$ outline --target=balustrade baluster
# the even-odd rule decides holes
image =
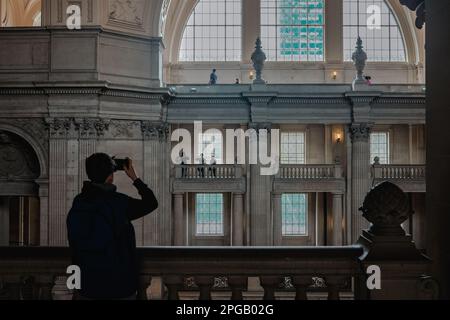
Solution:
[[[296,276],[292,277],[292,282],[295,287],[296,291],[296,295],[295,299],[298,300],[307,300],[307,291],[308,287],[312,284],[312,277],[310,276]]]
[[[328,276],[325,278],[328,290],[328,300],[340,300],[340,291],[343,286],[345,283],[345,278],[341,276]]]
[[[228,278],[228,283],[231,288],[232,293],[231,300],[235,301],[239,300],[243,300],[243,292],[245,289],[247,282],[247,277],[246,277],[233,276]]]
[[[183,277],[181,276],[165,276],[164,278],[163,276],[163,281],[166,286],[168,290],[168,300],[179,300],[179,291],[183,286]]]
[[[208,276],[196,276],[195,278],[195,282],[199,288],[200,294],[200,295],[199,299],[203,301],[206,300],[211,300],[211,288],[214,282],[214,277]]]
[[[137,299],[140,300],[148,300],[147,291],[147,290],[151,283],[152,277],[149,275],[143,275],[141,274],[139,278],[139,283]]]
[[[264,300],[275,300],[275,291],[281,282],[281,280],[279,276],[261,276],[260,279],[260,283],[261,285],[264,289]]]

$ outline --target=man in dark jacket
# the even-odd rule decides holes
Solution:
[[[81,270],[81,289],[79,293],[82,299],[132,299],[136,297],[139,272],[136,257],[136,244],[134,228],[131,222],[144,216],[157,209],[158,203],[153,193],[136,174],[131,159],[127,159],[127,163],[123,169],[139,192],[142,200],[134,199],[128,196],[117,192],[113,184],[114,178],[114,173],[117,169],[116,163],[108,155],[99,153],[93,155],[86,160],[86,171],[90,181],[85,183],[81,194],[75,198],[67,219],[68,236],[73,258],[73,264],[79,266]]]

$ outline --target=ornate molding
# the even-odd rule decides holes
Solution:
[[[45,121],[47,128],[49,132],[50,138],[66,138],[73,132],[75,128],[73,125],[73,119],[69,118],[46,118]]]
[[[0,95],[70,95],[96,95],[114,97],[129,98],[147,100],[160,101],[165,101],[166,93],[157,92],[155,93],[150,93],[122,90],[99,88],[33,88],[0,88]]]
[[[79,133],[79,138],[94,138],[103,137],[109,129],[110,125],[110,120],[104,119],[86,118],[82,119],[78,119],[78,118],[73,120],[75,126],[75,130]]]
[[[142,135],[144,140],[153,140],[166,141],[169,135],[169,125],[166,123],[155,122],[147,121],[142,121],[141,123],[141,127]]]
[[[352,124],[349,129],[350,135],[353,142],[360,141],[368,141],[370,137],[370,134],[372,130],[372,126],[369,124],[366,123],[362,124]]]
[[[332,105],[348,105],[347,99],[342,97],[329,98],[321,97],[277,97],[270,103],[275,105],[286,104],[292,104],[296,105],[300,104],[309,105],[325,105],[323,104]]]

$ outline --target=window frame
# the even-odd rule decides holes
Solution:
[[[306,144],[306,136],[307,136],[305,131],[282,131],[280,135],[280,164],[283,165],[304,165],[307,163],[306,154],[307,145]],[[298,135],[299,134],[303,135],[303,162],[301,163],[294,163],[290,161],[286,162],[285,162],[283,158],[284,154],[283,147],[285,145],[283,142],[283,136],[287,135],[291,135],[289,134],[294,134]],[[290,158],[289,154],[289,150],[288,153],[288,159]],[[292,144],[288,143],[288,146]],[[295,156],[298,157],[300,156]]]
[[[391,143],[390,139],[391,135],[389,131],[387,130],[376,130],[378,131],[373,131],[370,135],[369,143],[370,153],[370,164],[373,164],[374,162],[375,157],[379,157],[380,159],[380,164],[383,165],[390,165],[391,163]],[[380,155],[374,155],[372,152],[372,146],[373,142],[372,140],[373,135],[379,135],[382,134],[386,135],[386,163],[381,162],[382,158],[378,156]],[[380,142],[376,144],[380,145]]]
[[[196,15],[197,15],[196,11],[201,2],[202,1],[208,1],[210,0],[199,0],[191,12],[187,21],[183,29],[178,56],[178,63],[205,63],[216,62],[227,63],[225,62],[237,63],[241,62],[243,58],[242,54],[243,16],[243,9],[242,0],[222,0],[224,3],[224,24],[216,24],[212,25],[204,24],[196,24]],[[213,49],[207,48],[209,57],[208,59],[198,58],[197,52],[202,52],[202,50],[206,51],[206,49],[196,49],[196,35],[197,27],[202,29],[215,27],[224,29],[223,46],[224,44],[224,59],[211,59],[211,50],[220,51],[219,46]],[[183,45],[186,33],[189,27],[192,28],[192,49],[188,50],[192,52],[192,59],[184,58],[183,53],[184,50]],[[239,2],[239,13],[231,12],[232,13],[227,13],[227,2],[234,3]],[[240,15],[239,24],[228,24],[227,14],[230,15]],[[227,41],[230,39],[237,44],[237,48],[229,49],[231,53],[227,54]],[[228,28],[232,28],[232,36],[227,36]],[[238,28],[238,37],[233,36],[234,34],[234,28]],[[239,58],[235,59],[234,54],[238,52]],[[200,37],[197,39],[204,39],[209,37]],[[193,22],[190,26],[191,19],[193,19]],[[229,55],[232,58],[228,58]]]
[[[362,37],[363,43],[365,50],[368,54],[368,63],[408,63],[408,48],[402,27],[396,13],[390,4],[385,0],[375,0],[378,1],[382,1],[389,11],[389,15],[388,24],[381,24],[381,28],[386,28],[388,31],[388,36],[387,40],[388,44],[388,49],[378,49],[382,52],[387,51],[389,55],[388,59],[374,60],[370,59],[373,57],[369,52],[377,49],[368,48],[367,47],[368,42],[374,40],[372,39],[383,41],[382,36],[380,39],[376,38]],[[360,10],[360,0],[356,1],[358,6],[355,13],[351,12],[347,14],[350,16],[349,23],[346,19],[345,2],[348,1],[352,2],[356,0],[343,0],[342,5],[342,13],[343,17],[342,24],[342,28],[343,62],[351,62],[351,55],[347,55],[346,45],[347,39],[345,35],[347,28],[351,29],[356,27],[358,36],[360,33],[359,29],[364,28],[364,23],[360,21],[360,17],[368,14]],[[403,48],[404,60],[393,60],[392,57],[393,51],[399,52],[401,48],[393,49],[392,46],[392,42],[395,38],[392,37],[392,28],[397,28]],[[356,16],[357,21],[356,24],[352,24],[351,19],[352,15]],[[396,23],[392,25],[392,21],[391,16]],[[353,42],[356,43],[356,36]],[[352,49],[355,46],[351,46]]]
[[[281,0],[269,0],[275,2],[275,7],[264,7],[261,0],[260,21],[261,39],[263,42],[263,48],[267,39],[271,38],[263,36],[263,29],[266,28],[275,27],[276,32],[275,33],[275,59],[271,59],[269,52],[274,50],[272,49],[267,49],[267,44],[265,50],[267,57],[267,62],[270,63],[326,63],[326,9],[327,1],[323,0],[322,15],[323,19],[322,24],[308,24],[304,25],[298,24],[299,25],[289,24],[281,24],[277,21],[279,9],[278,2]],[[306,39],[307,37],[307,56],[306,60],[294,60],[292,53],[289,59],[280,60],[279,55],[280,48],[278,46],[278,40],[280,37],[278,29],[283,27],[303,27],[307,28]],[[309,27],[318,27],[322,28],[322,59],[310,59],[309,49]],[[263,24],[263,15],[266,8],[268,9],[275,8],[275,24]],[[311,56],[319,56],[315,54]],[[300,46],[301,44],[300,40],[299,42]],[[301,48],[298,49],[301,51]]]
[[[222,193],[196,193],[194,196],[194,233],[193,235],[197,238],[221,238],[226,235],[225,228],[225,195]],[[199,233],[199,224],[197,219],[199,215],[198,208],[199,205],[198,200],[198,196],[202,195],[206,195],[210,196],[214,195],[218,196],[219,194],[221,197],[221,214],[220,212],[221,220],[221,232],[213,233]],[[211,212],[207,214],[211,217]],[[217,229],[218,223],[215,223]],[[209,224],[209,228],[211,229],[211,224]],[[208,204],[211,204],[210,200]]]
[[[309,222],[309,205],[308,203],[309,197],[307,193],[296,193],[292,192],[290,193],[283,193],[281,196],[281,232],[282,238],[289,239],[293,239],[306,238],[310,237]],[[304,223],[305,233],[285,233],[285,218],[284,220],[285,210],[284,212],[285,206],[284,201],[286,196],[296,196],[294,195],[304,196]]]

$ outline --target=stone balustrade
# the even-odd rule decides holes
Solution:
[[[396,179],[403,180],[425,180],[426,176],[426,165],[374,165],[374,179],[381,179],[388,180],[393,179],[398,180]]]
[[[352,290],[354,281],[360,281],[362,273],[359,257],[363,254],[362,248],[357,246],[348,247],[304,247],[298,248],[246,247],[200,247],[196,248],[172,247],[139,248],[138,253],[141,265],[140,290],[139,295],[140,299],[147,299],[147,292],[153,278],[161,279],[165,287],[163,298],[176,300],[180,298],[180,292],[195,290],[201,300],[211,299],[212,293],[218,290],[224,292],[233,300],[240,300],[244,298],[245,293],[252,290],[249,279],[258,279],[264,300],[274,300],[277,292],[289,290],[294,292],[297,300],[307,299],[307,293],[312,290],[319,278],[329,299],[339,299],[341,291]],[[0,282],[0,299],[31,299],[46,300],[51,299],[56,280],[64,276],[66,269],[70,264],[70,250],[65,248],[0,248]]]
[[[195,165],[180,165],[175,168],[175,177],[178,179],[237,179],[242,178],[242,167],[238,165],[204,165],[199,164]]]
[[[276,178],[285,179],[335,179],[342,178],[342,170],[340,165],[281,165],[279,173]]]
[[[418,193],[422,193],[426,192],[426,165],[386,165],[374,164],[372,168],[372,174],[373,184],[375,185],[385,181],[390,181],[394,183],[400,187],[403,191],[407,192]]]

